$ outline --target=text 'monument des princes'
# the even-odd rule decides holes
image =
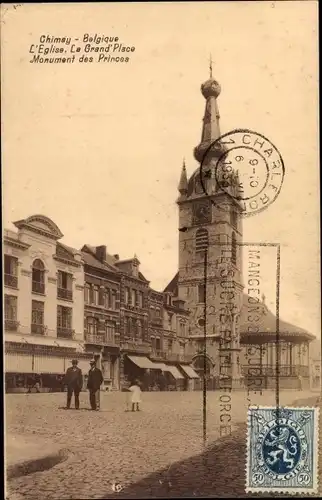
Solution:
[[[82,63],[91,63],[95,62],[102,63],[127,63],[131,60],[131,56],[136,49],[134,45],[127,45],[121,41],[119,37],[85,33],[81,38],[64,36],[59,37],[47,34],[41,34],[34,43],[30,44],[29,51],[31,55],[30,63],[65,64],[69,64],[77,62]]]

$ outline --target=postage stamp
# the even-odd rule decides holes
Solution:
[[[210,144],[204,154],[200,167],[200,179],[204,192],[209,196],[219,192],[225,193],[239,203],[242,217],[248,217],[264,210],[275,201],[281,190],[285,172],[284,164],[281,154],[273,143],[261,134],[247,129],[237,129],[224,134]]]
[[[318,422],[319,412],[318,408],[274,407],[259,407],[248,408],[247,449],[246,492],[270,492],[312,494],[317,492],[318,484]]]

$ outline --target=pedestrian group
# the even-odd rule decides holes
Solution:
[[[77,366],[79,361],[73,358],[72,362],[72,366],[67,369],[63,382],[67,387],[67,400],[66,409],[70,409],[73,393],[74,395],[75,405],[75,409],[78,410],[80,406],[79,399],[79,395],[83,386],[83,377],[81,369]],[[88,373],[87,388],[89,391],[89,399],[91,410],[98,411],[100,410],[100,389],[103,379],[102,371],[96,366],[96,360],[90,360],[90,368]],[[134,379],[127,390],[131,393],[127,399],[127,410],[129,410],[128,406],[131,401],[132,406],[131,411],[140,411],[141,393],[140,383],[138,379]]]

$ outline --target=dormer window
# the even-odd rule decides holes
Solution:
[[[44,294],[45,292],[45,267],[43,263],[40,259],[36,259],[33,263],[32,268],[32,292],[40,294]]]

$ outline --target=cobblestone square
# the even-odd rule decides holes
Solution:
[[[123,489],[120,495],[125,495],[136,484],[141,484],[138,496],[171,496],[171,483],[169,474],[175,464],[189,461],[203,452],[202,427],[202,392],[171,392],[143,393],[142,412],[126,412],[126,393],[101,393],[101,412],[89,411],[88,395],[84,391],[81,395],[81,410],[63,410],[66,394],[52,394],[6,395],[7,434],[37,439],[45,439],[68,449],[69,455],[67,460],[46,471],[36,473],[10,480],[7,485],[8,500],[67,499],[94,499],[118,495],[111,489],[114,482],[122,484]],[[225,461],[225,467],[221,467],[221,473],[230,478],[233,468],[235,472],[226,485],[226,494],[237,486],[243,492],[245,459],[244,426],[247,404],[274,404],[275,392],[268,392],[248,398],[244,392],[234,392],[232,396],[231,409],[232,423],[237,432],[228,438],[227,447],[235,438],[234,453],[238,451],[238,461]],[[207,392],[207,433],[209,447],[219,438],[219,392]],[[293,392],[281,392],[280,405],[290,404],[296,400],[310,398],[313,405],[315,394]],[[147,477],[162,490],[153,493],[150,486],[142,486]],[[209,494],[218,495],[218,489],[213,486]],[[196,483],[193,489],[198,492],[197,471],[195,475]]]

